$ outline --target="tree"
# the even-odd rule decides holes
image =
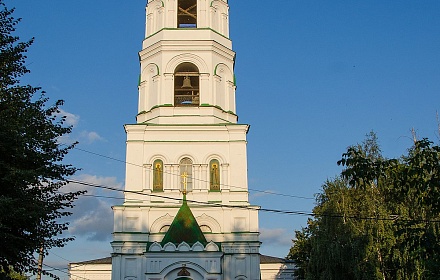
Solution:
[[[298,264],[298,274],[304,279],[438,279],[437,274],[440,268],[440,226],[440,147],[425,139],[416,142],[407,154],[397,159],[386,159],[382,157],[375,134],[370,134],[364,144],[350,147],[338,163],[346,167],[338,178],[326,182],[321,193],[317,195],[317,206],[313,209],[314,218],[310,220],[307,227],[301,231],[296,232],[296,239],[288,257]]]
[[[1,274],[0,279],[4,279],[5,278],[9,280],[28,280],[29,278],[29,277],[23,274],[18,273],[16,272],[12,269],[9,269],[11,270],[7,273],[6,274],[3,270],[2,272],[2,276]]]
[[[66,184],[66,178],[74,174],[77,169],[70,165],[62,163],[64,157],[76,144],[64,146],[59,141],[60,137],[71,132],[71,127],[64,125],[65,117],[60,116],[60,107],[64,101],[58,100],[52,105],[46,105],[49,101],[40,88],[20,84],[20,78],[30,71],[25,66],[25,53],[34,40],[20,42],[18,37],[12,34],[20,20],[12,16],[14,10],[6,7],[2,0],[0,0],[0,187],[0,278],[6,278],[11,268],[19,273],[36,271],[33,255],[42,245],[46,254],[49,248],[62,246],[72,238],[57,237],[67,228],[68,224],[59,220],[61,218],[70,215],[69,208],[73,207],[73,200],[83,192],[65,193],[60,192],[60,188]]]

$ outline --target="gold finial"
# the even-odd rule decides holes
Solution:
[[[187,193],[187,180],[188,176],[187,172],[183,172],[182,176],[181,174],[183,186],[183,192],[182,190],[183,195],[186,195]]]

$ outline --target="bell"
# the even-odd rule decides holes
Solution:
[[[187,75],[185,78],[184,76],[183,83],[183,84],[181,88],[192,88],[191,81],[189,77]]]

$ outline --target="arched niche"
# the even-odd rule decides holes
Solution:
[[[219,247],[212,241],[210,241],[206,246],[205,250],[209,252],[214,252],[219,251]]]
[[[163,250],[169,252],[175,252],[177,249],[175,245],[173,243],[169,242],[163,246]]]
[[[220,188],[221,182],[221,175],[220,177],[221,172],[220,167],[220,163],[218,159],[212,159],[209,163],[209,190],[212,191],[219,191],[222,189]]]
[[[162,250],[162,246],[157,242],[154,242],[154,243],[150,245],[149,251],[154,252],[160,252]]]
[[[203,244],[198,241],[192,246],[191,251],[196,252],[203,252],[205,248],[204,248]]]
[[[159,68],[155,63],[150,63],[141,70],[141,74],[139,80],[139,112],[148,110],[152,107],[160,102],[160,97],[158,93],[159,75]]]
[[[188,191],[186,192],[192,191],[193,183],[193,163],[192,159],[188,157],[183,157],[179,162],[179,173],[181,180],[181,188],[180,186],[181,191]]]
[[[169,226],[172,224],[174,217],[170,216],[168,213],[163,216],[160,217],[154,221],[150,228],[150,232],[153,233],[159,233],[164,226]]]
[[[233,82],[233,73],[231,69],[225,64],[224,63],[220,63],[218,64],[217,64],[214,70],[214,75],[216,75],[222,78],[222,80],[229,81]]]
[[[178,245],[177,250],[183,252],[187,252],[191,250],[191,247],[185,242],[183,242]]]
[[[163,192],[163,191],[164,183],[163,185],[164,179],[164,164],[162,160],[160,159],[156,159],[153,163],[152,169],[153,175],[153,191],[158,192]]]
[[[217,220],[212,217],[207,215],[205,213],[200,216],[196,217],[197,223],[201,226],[205,225],[209,227],[211,229],[212,233],[220,233],[221,231],[221,227]]]
[[[225,64],[221,63],[217,64],[214,70],[214,95],[215,104],[227,111],[235,112],[235,85],[233,71]]]
[[[158,65],[154,63],[151,63],[147,65],[141,70],[141,76],[140,83],[141,83],[148,80],[149,79],[160,74],[160,70]]]

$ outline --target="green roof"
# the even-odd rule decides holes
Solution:
[[[170,227],[166,233],[161,243],[162,246],[170,242],[175,244],[179,244],[185,242],[191,246],[197,242],[203,243],[204,247],[207,243],[206,239],[201,230],[192,212],[187,204],[186,195],[184,195],[182,206],[181,206]]]

